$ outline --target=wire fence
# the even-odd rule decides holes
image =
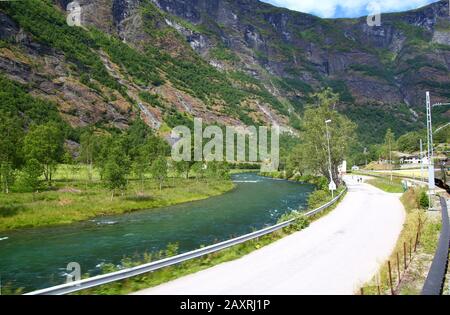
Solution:
[[[403,242],[402,246],[396,250],[387,262],[385,266],[381,266],[380,270],[368,286],[361,287],[360,292],[361,295],[369,294],[388,295],[396,295],[399,293],[403,280],[407,274],[417,254],[417,250],[420,243],[422,233],[423,221],[419,218],[414,236]]]
[[[415,237],[403,242],[403,248],[397,249],[385,265],[380,268],[380,271],[370,283],[370,284],[360,289],[360,294],[396,295],[400,293],[403,282],[408,273],[412,263],[417,255],[417,250],[421,239],[424,223],[419,216]],[[450,240],[450,220],[445,198],[441,197],[442,227],[437,248],[421,292],[422,295],[440,295],[444,293],[444,288],[449,262]]]

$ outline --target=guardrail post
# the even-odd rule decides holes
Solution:
[[[398,280],[398,285],[400,284],[401,280],[400,264],[400,262],[399,253],[397,252],[396,256],[397,260],[397,264]]]

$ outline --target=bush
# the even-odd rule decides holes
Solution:
[[[308,218],[301,213],[297,211],[292,211],[292,212],[282,215],[278,221],[278,223],[286,222],[287,221],[293,219],[295,219],[292,224],[284,229],[285,231],[289,233],[302,230],[306,228],[310,225],[310,222]]]
[[[40,186],[40,182],[39,178],[43,173],[43,169],[41,164],[35,159],[30,159],[22,170],[18,172],[17,180],[14,182],[13,190],[17,192],[34,192],[38,190]]]
[[[308,205],[309,209],[315,209],[321,206],[330,201],[331,197],[331,195],[329,191],[323,190],[317,190],[315,191],[309,195],[308,200]]]
[[[428,209],[429,205],[429,198],[426,192],[424,191],[422,191],[419,195],[418,202],[419,206],[424,209]]]

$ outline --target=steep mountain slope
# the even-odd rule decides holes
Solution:
[[[274,118],[280,125],[288,121],[271,109],[277,106],[282,109],[280,103],[257,82],[249,84],[251,77],[236,78],[222,73],[202,60],[185,42],[175,29],[165,24],[163,15],[152,4],[142,5],[132,18],[134,24],[131,28],[119,20],[127,14],[114,7],[115,3],[93,3],[102,7],[105,16],[98,14],[82,28],[67,26],[63,12],[54,4],[48,1],[29,0],[1,4],[1,32],[0,67],[7,78],[23,84],[22,88],[32,95],[56,103],[64,118],[74,127],[95,124],[124,129],[138,112],[155,129],[189,123],[192,117],[203,117],[208,123],[218,122],[222,124],[267,123]],[[130,46],[127,39],[122,41],[117,37],[115,24],[119,34],[121,28],[132,38]],[[257,106],[265,107],[267,115],[257,110]],[[115,29],[110,34],[98,30]]]
[[[278,8],[253,0],[226,1],[222,0],[155,0],[159,7],[167,12],[190,22],[196,28],[191,28],[193,35],[186,36],[192,47],[213,64],[226,69],[241,69],[266,83],[266,87],[276,95],[288,98],[297,110],[308,102],[308,93],[324,86],[329,86],[341,93],[343,104],[342,109],[362,126],[369,127],[380,137],[387,127],[382,121],[394,126],[397,134],[422,124],[425,90],[431,90],[435,102],[450,99],[450,78],[449,74],[450,58],[450,19],[448,1],[441,1],[420,9],[403,13],[382,15],[382,26],[369,28],[365,18],[355,19],[322,19],[309,15]],[[447,110],[447,116],[440,119],[449,119],[450,114]]]
[[[310,15],[278,8],[253,0],[81,0],[83,28],[66,25],[64,9],[70,1],[26,0],[0,3],[0,68],[3,80],[19,82],[20,88],[34,96],[56,104],[64,119],[74,127],[96,124],[108,127],[125,128],[137,114],[142,115],[149,125],[164,132],[170,127],[182,123],[189,123],[192,117],[202,117],[208,122],[231,124],[275,123],[287,126],[299,126],[298,115],[310,100],[310,93],[328,85],[341,94],[339,108],[359,124],[362,139],[369,143],[380,140],[389,125],[399,134],[423,125],[424,90],[431,90],[435,101],[450,99],[450,20],[447,1],[442,1],[418,10],[396,14],[383,14],[381,27],[369,27],[364,19],[325,20]],[[442,111],[439,119],[448,119],[450,113]]]

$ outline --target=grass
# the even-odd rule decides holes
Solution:
[[[388,260],[391,261],[393,280],[396,294],[419,294],[425,279],[428,269],[427,265],[431,259],[436,248],[440,227],[440,222],[428,214],[420,207],[418,199],[422,190],[418,188],[408,190],[402,195],[401,200],[405,208],[406,214],[405,222],[399,238],[393,251]],[[388,266],[386,261],[381,266],[378,272],[381,294],[391,294],[390,290]],[[369,295],[374,295],[378,294],[377,281],[375,277],[364,285],[364,294]],[[417,252],[412,253],[412,263],[409,259],[409,250],[414,251],[414,246],[419,228],[420,223],[420,234]],[[397,253],[399,254],[401,270],[401,283],[398,285],[399,280],[397,270]],[[406,244],[407,252],[407,261],[408,269],[404,273],[404,244]]]
[[[426,179],[428,175],[428,167],[426,164],[423,169],[423,174],[421,168],[406,169],[402,169],[390,170],[388,165],[372,163],[368,166],[372,169],[367,169],[356,173],[361,175],[378,176],[390,176],[392,171],[393,176],[398,177],[406,177],[416,179],[424,178]]]
[[[386,192],[391,193],[403,193],[404,189],[401,182],[401,179],[397,178],[393,178],[393,179],[392,183],[389,179],[380,178],[376,178],[374,179],[370,179],[366,182]]]
[[[81,291],[75,294],[89,295],[93,294],[98,295],[110,295],[127,294],[158,285],[214,266],[219,264],[237,259],[254,251],[270,244],[297,231],[299,231],[288,227],[274,232],[254,240],[249,241],[218,252],[184,262],[180,264],[160,269],[156,271],[124,280],[100,286],[92,289]],[[147,263],[171,256],[176,255],[177,246],[173,244],[168,246],[168,250],[153,254],[144,254],[144,258],[138,256],[124,259],[121,264],[121,268],[127,268]],[[325,211],[312,217],[308,218],[306,223],[302,224],[302,228],[308,226],[309,222],[317,220],[327,214],[335,208],[337,203]],[[104,267],[103,273],[117,271],[118,267],[111,264]],[[346,195],[344,194],[339,201]]]
[[[418,179],[423,178],[427,179],[428,175],[428,171],[427,166],[425,166],[422,175],[422,171],[419,169],[414,169],[394,170],[393,172],[394,176],[401,176]]]
[[[111,199],[111,192],[97,179],[97,175],[94,171],[93,181],[87,180],[81,171],[72,179],[62,179],[64,170],[62,167],[56,176],[60,179],[55,181],[53,189],[37,193],[20,193],[0,194],[0,231],[4,231],[23,228],[30,228],[54,225],[68,224],[89,219],[97,216],[121,214],[138,210],[156,208],[203,199],[213,196],[219,195],[231,190],[236,186],[229,180],[169,178],[160,192],[158,182],[151,180],[146,180],[143,184],[139,181],[130,180],[127,191]]]

